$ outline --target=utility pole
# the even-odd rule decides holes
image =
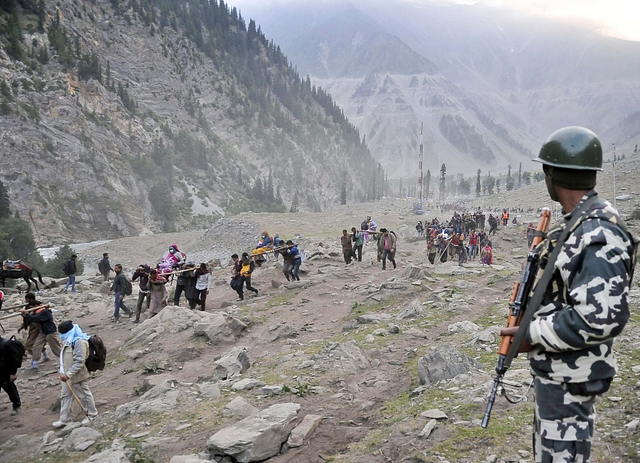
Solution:
[[[618,209],[617,208],[616,195],[617,197],[616,188],[616,160],[615,147],[615,143],[612,143],[613,149],[613,188],[614,204],[614,208]]]

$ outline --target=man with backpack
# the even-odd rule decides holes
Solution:
[[[15,382],[17,378],[17,370],[20,368],[25,350],[24,346],[14,338],[12,339],[4,339],[0,336],[0,386],[8,395],[13,405],[12,416],[19,414],[21,410],[21,400]]]
[[[115,293],[114,302],[114,313],[110,321],[117,323],[120,315],[119,313],[121,308],[127,315],[130,319],[133,314],[133,312],[125,305],[123,300],[125,295],[130,295],[131,293],[130,287],[132,282],[128,281],[122,270],[122,264],[117,264],[113,267],[116,274],[113,284],[110,289],[110,293]]]
[[[70,319],[61,323],[57,328],[64,343],[60,357],[60,379],[62,383],[61,396],[60,419],[51,425],[56,428],[61,428],[71,422],[71,413],[74,396],[82,406],[87,416],[81,424],[87,424],[98,415],[93,396],[89,388],[88,382],[90,375],[86,362],[90,352],[89,340],[90,336],[82,332],[78,324],[73,324]]]
[[[76,263],[77,255],[73,253],[70,258],[66,261],[62,269],[64,274],[68,276],[68,281],[62,291],[67,292],[68,287],[71,286],[72,288],[71,293],[77,293],[75,286],[76,274],[77,268]]]

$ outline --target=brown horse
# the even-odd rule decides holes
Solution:
[[[6,278],[16,279],[23,278],[27,285],[27,292],[30,292],[31,282],[35,283],[36,291],[39,291],[38,282],[32,277],[33,271],[37,274],[39,282],[43,285],[45,284],[39,271],[21,262],[21,268],[15,269],[4,269],[0,268],[0,286],[4,288],[5,284]]]

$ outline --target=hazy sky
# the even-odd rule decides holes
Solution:
[[[486,4],[498,7],[505,7],[517,10],[527,14],[548,17],[565,22],[580,24],[604,34],[629,40],[640,41],[640,0],[483,0]],[[250,13],[251,9],[258,6],[262,7],[269,4],[306,3],[318,1],[316,0],[229,0],[228,3]],[[460,3],[471,4],[478,3],[478,0],[403,0],[414,3]]]

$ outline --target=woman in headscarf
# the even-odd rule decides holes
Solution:
[[[169,273],[173,267],[176,267],[181,264],[185,262],[187,256],[179,250],[176,244],[171,244],[169,247],[168,252],[162,262],[158,264],[158,269],[163,273]]]

